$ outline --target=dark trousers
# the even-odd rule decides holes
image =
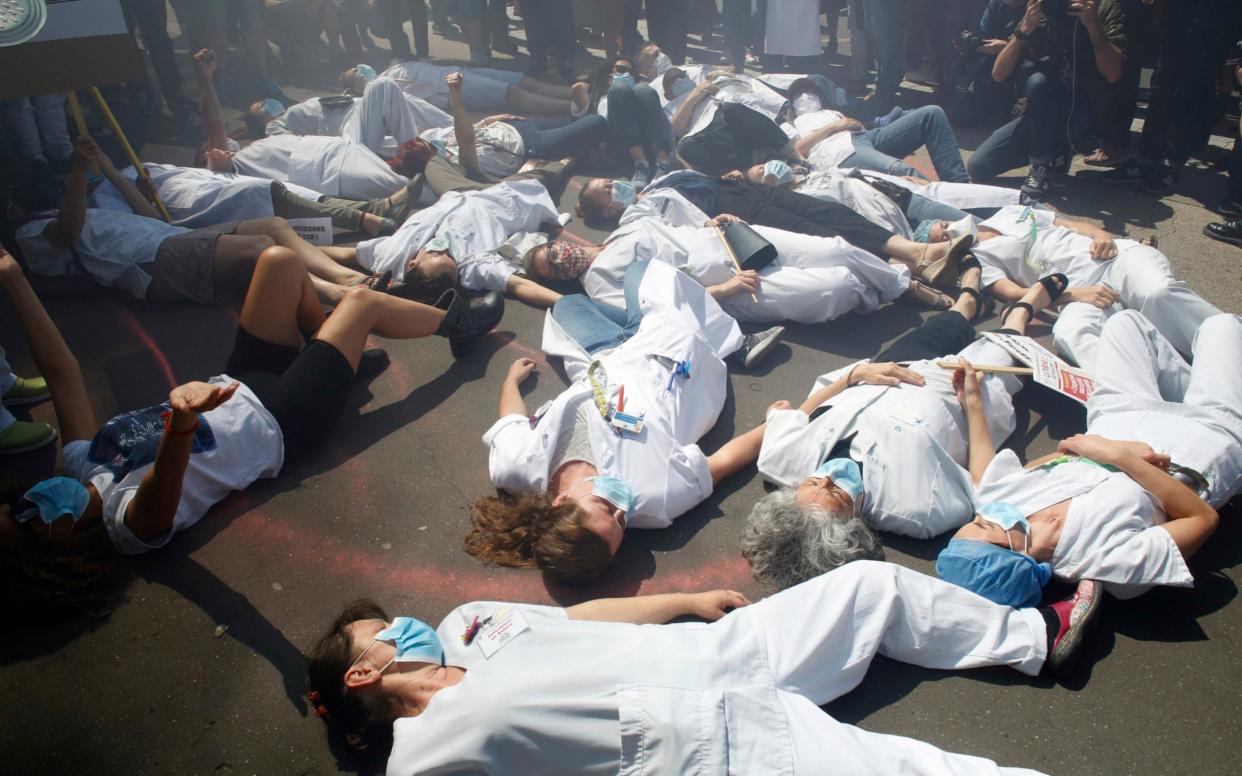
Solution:
[[[464,191],[481,190],[493,185],[493,181],[488,180],[480,174],[473,173],[461,165],[438,156],[430,159],[424,173],[425,183],[438,198],[451,191]],[[558,163],[554,163],[506,177],[504,181],[539,180],[549,192],[555,192],[564,181],[564,166]]]
[[[734,66],[744,66],[747,48],[761,43],[765,20],[751,13],[751,0],[723,0],[724,40],[724,52]]]
[[[406,18],[411,18],[414,42],[413,56],[429,56],[428,11],[425,0],[387,0],[384,10],[386,23],[389,29],[388,39],[395,57],[408,59],[412,56],[409,41],[404,32],[404,22]]]
[[[976,150],[967,165],[970,178],[976,180],[993,178],[1006,171],[1029,164],[1050,164],[1058,157],[1069,155],[1074,147],[1085,148],[1091,144],[1085,140],[1093,117],[1093,107],[1081,88],[1071,104],[1071,88],[1059,78],[1035,71],[1025,81],[1024,95],[1028,101],[1025,113],[994,131]]]
[[[660,47],[676,66],[685,62],[687,51],[687,39],[689,22],[690,0],[647,0],[646,5],[649,39]]]
[[[779,152],[790,140],[775,122],[764,115],[739,103],[727,102],[718,105],[716,115],[708,126],[693,135],[683,138],[678,145],[678,154],[692,168],[708,174],[719,174],[748,166],[754,161],[754,157],[761,151]]]
[[[719,184],[720,213],[728,213],[754,224],[817,236],[832,237],[840,236],[853,245],[880,257],[889,255],[883,246],[894,235],[846,206],[836,202],[824,201],[788,190],[754,184],[747,181],[721,180]]]
[[[608,93],[609,148],[614,154],[625,155],[630,148],[642,147],[648,158],[654,161],[656,151],[671,152],[673,144],[671,127],[667,115],[661,106],[658,95],[653,88],[645,84],[630,86],[626,84],[614,84]]]
[[[1148,113],[1138,145],[1140,163],[1153,166],[1165,158],[1173,167],[1181,167],[1207,140],[1213,118],[1213,101],[1222,53],[1218,47],[1219,28],[1230,12],[1227,7],[1232,0],[1181,0],[1164,4],[1164,13],[1157,30],[1157,61],[1152,80],[1152,94]]]
[[[551,58],[558,62],[571,60],[575,37],[574,17],[571,0],[523,0],[521,5],[531,61],[539,63]]]
[[[973,342],[976,337],[974,327],[957,311],[945,311],[931,317],[919,327],[904,334],[872,360],[878,363],[908,362],[936,358],[958,353]]]
[[[134,24],[140,29],[142,41],[150,57],[152,65],[160,82],[162,92],[166,100],[181,95],[182,86],[171,40],[168,35],[167,26],[167,5],[165,0],[124,0],[123,9],[130,19],[132,28]]]
[[[368,213],[386,218],[387,207],[383,199],[367,201],[325,196],[317,200],[310,200],[290,192],[284,184],[276,180],[272,184],[272,196],[274,215],[284,218],[305,218],[328,217],[332,219],[332,226],[350,231],[360,231],[363,215]]]

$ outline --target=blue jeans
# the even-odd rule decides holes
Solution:
[[[565,295],[554,304],[551,311],[554,320],[589,354],[621,345],[637,332],[643,317],[638,292],[649,263],[645,261],[634,261],[627,270],[624,279],[626,309],[622,310],[596,302],[584,294]]]
[[[924,220],[942,220],[957,221],[969,214],[964,211],[917,194],[912,194],[909,203],[904,212],[912,227],[916,227]]]
[[[896,175],[922,175],[916,170],[901,160],[921,146],[926,145],[939,178],[943,181],[956,182],[967,182],[971,179],[967,174],[955,136],[943,110],[939,106],[931,105],[907,112],[887,126],[854,134],[852,139],[856,150],[841,163],[841,167],[854,167]]]
[[[1023,91],[1027,104],[1025,113],[994,131],[976,150],[969,162],[970,178],[977,180],[993,178],[1009,170],[1029,164],[1048,165],[1057,157],[1069,155],[1072,151],[1071,140],[1085,139],[1090,129],[1093,112],[1085,94],[1080,91],[1074,99],[1072,116],[1070,89],[1058,78],[1034,71],[1026,80]]]
[[[608,93],[608,104],[609,148],[616,154],[626,154],[630,148],[641,147],[650,161],[655,162],[657,151],[671,152],[674,145],[674,138],[669,120],[660,103],[658,93],[648,84],[630,85],[626,83],[612,85]]]
[[[607,137],[608,123],[604,117],[594,114],[578,118],[567,123],[562,118],[550,117],[528,118],[506,122],[515,128],[522,137],[526,158],[556,160],[567,156],[579,154],[599,146]]]

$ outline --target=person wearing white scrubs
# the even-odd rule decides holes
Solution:
[[[434,629],[414,618],[394,618],[369,600],[351,603],[308,654],[308,677],[317,711],[339,733],[356,736],[370,726],[391,725],[393,742],[385,770],[391,776],[440,773],[539,774],[756,774],[794,776],[802,774],[960,776],[1038,773],[1028,769],[1002,767],[990,759],[947,752],[915,739],[871,732],[838,722],[820,708],[861,685],[875,655],[941,671],[1006,665],[1029,677],[1072,660],[1091,618],[1066,619],[1059,609],[1011,609],[896,564],[863,561],[838,569],[752,604],[738,592],[723,590],[594,600],[565,608],[518,603],[474,602],[456,608]],[[685,615],[715,622],[662,624]]]
[[[1107,319],[1120,310],[1133,309],[1146,316],[1181,353],[1190,354],[1192,340],[1203,320],[1222,312],[1175,278],[1168,258],[1154,246],[1126,239],[1115,240],[1107,232],[1090,224],[1061,218],[1051,211],[1009,205],[975,227],[973,220],[956,224],[932,222],[926,238],[934,242],[971,232],[978,234],[973,251],[983,265],[983,287],[1003,302],[1019,298],[1040,278],[1059,271],[1069,278],[1069,289],[1055,302],[1062,306],[1053,329],[1054,344],[1064,357],[1086,369],[1094,369],[1101,332]]]
[[[380,156],[391,157],[397,146],[418,136],[427,129],[451,126],[452,116],[424,100],[405,93],[394,80],[380,77],[367,81],[360,98],[344,95],[311,98],[286,108],[278,102],[269,99],[251,104],[246,122],[269,136],[282,134],[338,136],[367,147]]]
[[[386,223],[385,214],[396,210],[388,198],[368,202],[327,197],[302,186],[233,173],[215,172],[206,168],[144,163],[143,167],[158,197],[171,216],[170,224],[190,228],[204,228],[236,220],[273,217],[294,218],[328,217],[332,219],[333,226],[350,231],[361,231],[373,236],[397,225]],[[130,211],[129,204],[115,186],[105,180],[89,195],[89,207],[126,212]],[[120,172],[130,180],[137,181],[134,167],[128,167]]]
[[[905,294],[913,288],[909,267],[892,265],[838,237],[817,237],[754,225],[753,229],[779,251],[775,260],[760,270],[737,270],[716,226],[740,220],[728,215],[711,220],[708,226],[674,227],[652,217],[633,221],[613,232],[604,245],[588,247],[557,240],[532,250],[527,271],[535,281],[578,280],[589,297],[600,303],[617,308],[625,308],[624,277],[632,263],[651,260],[668,264],[702,284],[728,314],[740,321],[818,323],[833,320],[850,311],[866,313]],[[576,277],[567,273],[570,267],[582,265],[576,257],[566,263],[568,253],[581,254],[587,263]]]
[[[229,149],[211,149],[205,155],[205,166],[214,171],[235,173],[299,185],[323,195],[358,200],[381,199],[405,187],[410,182],[408,178],[397,173],[382,159],[367,147],[339,137],[289,135],[268,136],[243,148],[231,140]]]
[[[557,222],[558,212],[545,187],[536,179],[510,181],[477,190],[448,192],[433,205],[414,214],[391,236],[359,242],[352,260],[373,274],[391,272],[394,282],[416,286],[436,286],[426,294],[432,297],[444,289],[459,284],[468,290],[510,293],[525,302],[547,306],[560,297],[518,274],[520,262],[508,258],[498,250],[515,234],[537,232]],[[434,283],[433,278],[442,278],[444,283]]]
[[[953,309],[935,317],[898,340],[872,361],[860,361],[819,377],[800,408],[789,405],[770,411],[757,467],[765,479],[781,487],[758,502],[750,514],[742,549],[758,579],[784,587],[860,557],[883,557],[874,529],[925,540],[962,525],[972,513],[973,493],[968,467],[975,434],[961,373],[938,367],[941,358],[1006,367],[1016,363],[1003,348],[985,339],[977,339],[971,321],[979,314],[979,268],[975,265],[963,274],[963,291]],[[1022,385],[1014,375],[990,374],[977,388],[980,428],[991,450],[1009,436],[1016,427],[1012,396]],[[1026,300],[1030,308],[1015,308],[1003,323],[1007,332],[1021,335],[1033,313],[1050,299],[1040,286]]]
[[[472,527],[466,539],[466,551],[483,561],[518,567],[538,567],[553,578],[568,582],[596,577],[610,565],[626,529],[661,529],[711,495],[717,483],[755,461],[763,426],[744,433],[708,457],[696,442],[716,424],[727,390],[725,358],[743,346],[742,333],[699,284],[664,263],[647,261],[631,270],[626,326],[612,322],[591,301],[579,296],[564,297],[545,318],[544,351],[562,358],[572,385],[532,414],[524,404],[519,387],[536,366],[531,359],[518,359],[501,389],[500,417],[485,434],[491,480],[500,495],[477,500],[472,509]]]
[[[1194,336],[1192,367],[1150,321],[1135,311],[1121,311],[1105,323],[1097,361],[1097,388],[1087,402],[1087,433],[1061,441],[1057,452],[1023,465],[1011,451],[1001,451],[985,464],[976,486],[976,515],[945,548],[938,566],[942,576],[992,598],[997,575],[1031,575],[1040,586],[1052,575],[1071,581],[1094,578],[1119,599],[1135,597],[1157,585],[1188,587],[1195,581],[1185,562],[1209,540],[1219,521],[1216,510],[1242,490],[1242,373],[1236,368],[1242,356],[1242,319],[1224,313],[1207,318]],[[981,548],[1002,561],[990,574],[966,572],[954,557],[977,554]]]

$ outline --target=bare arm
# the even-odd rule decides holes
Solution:
[[[705,81],[694,88],[677,108],[670,122],[674,137],[681,138],[689,128],[692,119],[695,113],[697,105],[703,100],[716,92],[716,87],[709,81]]]
[[[761,424],[736,437],[728,442],[708,458],[708,465],[714,487],[733,474],[752,464],[757,460],[762,444],[766,424]]]
[[[598,599],[565,608],[569,619],[642,624],[657,624],[666,623],[678,617],[689,615],[712,621],[717,620],[732,609],[748,605],[750,601],[739,592],[725,590],[718,590],[696,594],[674,593],[618,598]]]
[[[1069,6],[1070,15],[1078,15],[1091,40],[1097,69],[1108,82],[1115,83],[1121,78],[1125,57],[1121,51],[1108,37],[1099,20],[1096,9],[1097,0],[1079,0]]]
[[[995,457],[996,452],[987,427],[987,423],[981,391],[981,381],[982,375],[974,370],[966,359],[958,358],[963,368],[954,371],[953,385],[966,419],[968,438],[968,466],[973,484],[978,486],[982,479],[984,473]]]
[[[217,65],[215,52],[210,49],[204,49],[194,55],[196,80],[200,97],[200,109],[204,122],[204,127],[207,137],[207,149],[228,150],[228,139],[225,127],[223,110],[214,87],[213,76]]]
[[[506,292],[512,295],[524,303],[537,307],[550,307],[561,298],[561,294],[551,290],[525,277],[515,274],[510,276],[506,284]]]
[[[797,139],[794,143],[795,150],[804,157],[821,141],[826,138],[843,131],[855,131],[863,129],[863,125],[856,120],[848,118],[843,119],[827,124]]]
[[[53,246],[63,249],[68,248],[78,239],[85,225],[87,205],[87,195],[86,172],[95,162],[97,155],[102,155],[93,141],[88,138],[78,138],[75,143],[71,172],[67,178],[56,218],[44,228],[43,235]]]
[[[521,393],[520,384],[536,371],[537,364],[534,360],[527,358],[519,358],[511,366],[501,387],[499,403],[499,417],[505,417],[509,415],[529,415]]]
[[[138,215],[159,220],[162,220],[162,216],[150,201],[140,192],[135,183],[119,172],[106,156],[100,164],[100,169],[107,178],[123,197],[133,212]],[[137,173],[142,174],[141,169]]]
[[[1022,53],[1028,43],[1016,34],[1010,37],[1005,45],[1000,51],[993,64],[992,75],[995,82],[1002,82],[1009,78],[1022,58]],[[1042,13],[1038,0],[1028,0],[1026,10],[1016,29],[1016,33],[1026,36],[1031,35],[1041,23]]]
[[[180,502],[184,476],[193,447],[194,431],[197,426],[199,413],[210,411],[230,398],[240,385],[235,382],[226,387],[199,382],[192,382],[175,388],[169,396],[173,409],[168,424],[172,432],[164,434],[152,466],[146,473],[126,511],[124,521],[129,530],[141,540],[147,540],[160,535],[171,528]]]
[[[451,112],[453,117],[454,133],[458,148],[458,158],[460,163],[469,170],[479,172],[475,127],[461,99],[461,87],[465,77],[460,73],[453,73],[446,77],[450,94]]]
[[[16,262],[4,249],[0,246],[0,285],[11,309],[24,329],[29,349],[41,374],[48,383],[61,437],[63,443],[92,438],[98,428],[79,364]]]

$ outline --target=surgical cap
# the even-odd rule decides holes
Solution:
[[[1043,587],[1052,576],[1051,567],[1046,563],[1039,563],[1029,556],[983,541],[967,539],[953,539],[938,556],[935,569],[940,578],[965,588],[996,603],[1019,608],[1033,606],[1041,599]]]
[[[928,219],[922,221],[914,231],[914,240],[923,243],[930,243],[930,231],[932,227],[938,221],[935,219]]]

